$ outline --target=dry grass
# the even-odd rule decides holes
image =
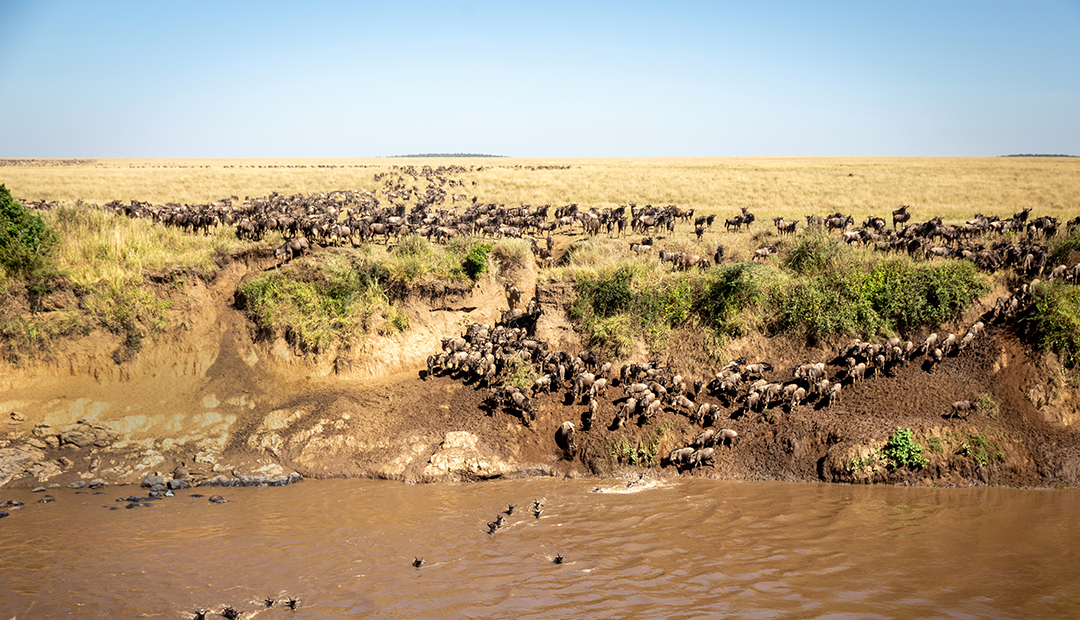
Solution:
[[[673,204],[727,217],[746,206],[764,220],[779,216],[801,219],[807,213],[845,212],[861,220],[869,215],[886,216],[900,204],[911,204],[915,220],[939,215],[952,222],[969,218],[976,212],[1006,216],[1024,207],[1032,206],[1037,214],[1073,217],[1080,209],[1080,158],[651,158],[529,159],[505,158],[394,158],[390,159],[256,159],[94,160],[78,165],[0,166],[0,178],[17,198],[104,203],[112,200],[202,203],[228,196],[263,196],[275,191],[283,194],[378,188],[373,175],[409,165],[464,166],[471,171],[451,176],[470,182],[463,190],[482,201],[512,205],[577,203],[584,207],[607,207],[628,203],[664,205]],[[406,183],[424,189],[427,181],[406,176]],[[570,169],[537,169],[543,166],[566,166]],[[462,193],[460,187],[447,192]]]
[[[215,268],[213,259],[215,254],[248,244],[238,240],[231,228],[221,227],[212,236],[192,235],[175,228],[70,204],[43,213],[47,223],[57,229],[61,236],[57,267],[76,285],[92,286],[102,282],[117,284],[142,281],[146,272],[159,270],[172,266],[199,269],[210,275]]]

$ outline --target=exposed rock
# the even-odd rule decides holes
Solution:
[[[164,477],[159,473],[155,473],[153,474],[149,474],[145,477],[141,483],[141,487],[153,487],[159,485],[163,485],[165,481]]]
[[[35,425],[31,432],[33,436],[41,438],[52,437],[56,437],[59,433],[47,423],[40,423]]]
[[[74,489],[81,489],[86,487],[87,485],[86,481],[80,480],[68,484],[67,487]]]
[[[75,424],[60,428],[60,443],[64,446],[73,446],[77,448],[83,448],[92,445],[95,440],[95,436],[90,428],[84,425]]]
[[[65,426],[58,429],[59,441],[62,446],[73,446],[77,448],[83,448],[93,445],[99,447],[106,447],[118,439],[118,433],[95,422],[83,419],[75,424]],[[37,436],[46,437],[51,436],[52,429],[44,425],[37,425],[32,432]]]
[[[33,466],[40,458],[35,452],[29,450],[17,448],[4,448],[0,450],[0,486],[5,485],[13,479],[26,475],[29,468]]]
[[[479,448],[479,439],[475,434],[465,431],[452,431],[447,433],[437,452],[433,454],[423,472],[424,477],[462,476],[468,478],[490,478],[509,473],[514,468],[493,453],[486,453]]]
[[[13,411],[10,415],[11,420],[14,422],[21,422],[26,420],[25,415],[17,411]]]
[[[168,489],[173,490],[178,490],[190,488],[191,485],[185,480],[173,479],[168,481],[167,485]]]
[[[88,483],[88,487],[92,489],[97,489],[105,486],[105,481],[99,478],[97,478],[92,480]]]
[[[229,502],[220,495],[212,495],[208,501],[212,503],[223,504]]]
[[[62,471],[55,463],[47,461],[41,461],[33,464],[26,469],[29,475],[42,482],[62,473]],[[54,485],[58,487],[60,485]]]

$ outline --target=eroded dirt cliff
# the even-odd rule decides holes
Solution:
[[[562,391],[537,397],[537,419],[528,425],[518,416],[485,403],[487,389],[447,376],[427,376],[425,358],[439,349],[441,338],[459,336],[470,322],[494,323],[507,305],[503,287],[509,280],[544,309],[535,334],[555,348],[580,353],[581,343],[565,314],[574,292],[570,284],[538,282],[531,268],[484,278],[469,290],[420,291],[407,301],[413,328],[392,336],[371,335],[354,350],[299,354],[283,340],[259,341],[234,297],[242,278],[272,265],[265,257],[248,256],[229,261],[212,279],[193,278],[173,294],[172,329],[134,354],[118,358],[119,338],[99,331],[67,342],[49,359],[4,366],[0,372],[0,406],[4,434],[0,444],[0,485],[139,483],[149,474],[185,469],[193,483],[284,482],[293,471],[305,477],[366,476],[414,480],[477,479],[516,475],[580,475],[609,473],[639,459],[668,476],[680,473],[663,460],[668,451],[688,444],[701,429],[670,408],[655,420],[615,430],[608,427],[624,397],[616,386],[601,400],[593,428],[578,433],[579,450],[575,459],[566,459],[554,443],[554,432],[563,421],[579,423],[587,407]],[[993,326],[968,349],[929,370],[917,362],[851,386],[831,408],[813,404],[755,414],[730,406],[715,424],[739,431],[739,445],[719,448],[713,464],[692,473],[727,478],[936,484],[1075,485],[1080,481],[1080,443],[1076,428],[1080,398],[1052,358],[1034,353],[1007,326]],[[893,472],[871,458],[898,427],[914,428],[927,442],[927,467]],[[803,362],[825,361],[834,355],[827,349],[758,341],[732,344],[735,354],[768,356],[780,374]],[[997,407],[960,418],[947,418],[952,401],[986,394]],[[710,378],[716,368],[696,368],[672,354],[670,361],[688,378]]]

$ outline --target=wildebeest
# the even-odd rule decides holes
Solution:
[[[893,227],[895,231],[897,223],[904,223],[910,220],[911,216],[907,211],[909,207],[908,205],[904,205],[893,211],[892,210]]]
[[[735,430],[728,428],[723,428],[717,431],[713,442],[717,445],[725,445],[731,447],[737,446],[740,441],[738,434]]]
[[[574,424],[568,421],[562,423],[555,433],[555,440],[557,445],[567,454],[568,458],[573,458],[577,448],[575,438],[575,429]]]
[[[688,460],[690,467],[700,467],[711,463],[715,455],[715,449],[711,447],[707,448],[703,448],[695,451],[689,456]]]
[[[274,251],[275,258],[281,263],[297,258],[305,253],[310,249],[310,245],[308,241],[305,237],[299,237],[285,242]]]
[[[714,446],[716,442],[715,436],[717,432],[713,429],[708,429],[696,436],[693,442],[693,446],[696,448],[702,448]]]
[[[978,410],[977,403],[967,400],[952,402],[951,411],[949,417],[966,417],[969,412]]]
[[[691,456],[696,450],[692,447],[685,447],[680,449],[672,450],[668,456],[669,462],[677,467],[681,467],[683,465],[688,463]]]

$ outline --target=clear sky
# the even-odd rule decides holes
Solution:
[[[276,2],[44,1],[0,0],[0,157],[361,157],[430,152],[473,152],[525,157],[696,156],[988,156],[1018,153],[1080,153],[1080,1],[639,2],[485,1]]]

